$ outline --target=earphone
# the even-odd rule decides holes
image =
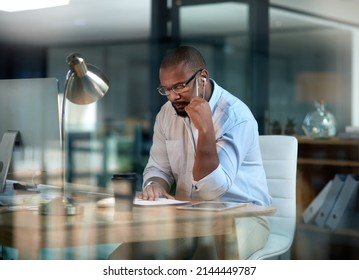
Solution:
[[[204,77],[203,76],[201,80],[203,81],[203,94],[202,98],[205,99],[205,92],[206,78]]]
[[[203,77],[201,79],[203,83],[203,90],[202,97],[204,100],[205,96],[205,91],[206,79],[207,78]],[[198,81],[196,78],[196,96],[199,96],[198,91],[199,86],[198,85]]]

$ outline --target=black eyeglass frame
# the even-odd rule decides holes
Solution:
[[[170,95],[171,90],[172,91],[177,94],[179,94],[184,92],[186,92],[181,90],[185,89],[188,84],[195,78],[197,74],[203,70],[204,69],[199,69],[185,82],[184,83],[180,83],[168,88],[159,86],[157,89],[157,90],[161,95],[166,96]]]

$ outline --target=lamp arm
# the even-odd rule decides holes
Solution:
[[[53,215],[74,215],[82,213],[83,207],[73,205],[73,200],[66,184],[66,170],[67,166],[66,161],[66,145],[65,122],[66,98],[67,100],[68,77],[66,77],[62,102],[61,107],[61,121],[60,128],[61,150],[61,162],[62,192],[62,196],[54,199],[47,203],[41,205],[40,213],[44,215]]]
[[[71,71],[69,71],[66,77],[64,88],[64,92],[62,100],[61,113],[61,129],[60,134],[61,140],[61,167],[62,187],[63,197],[64,203],[68,204],[68,191],[66,185],[66,180],[67,174],[66,170],[67,166],[66,159],[66,143],[67,139],[65,133],[65,118],[66,102],[68,89],[68,81],[70,74]]]

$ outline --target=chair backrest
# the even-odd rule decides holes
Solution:
[[[266,175],[269,192],[272,197],[272,206],[276,208],[277,210],[275,214],[268,217],[271,225],[271,234],[283,235],[289,238],[293,242],[296,220],[296,182],[298,141],[294,136],[276,135],[261,135],[259,138],[263,163]]]

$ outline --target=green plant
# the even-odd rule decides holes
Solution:
[[[287,118],[287,121],[286,126],[289,127],[295,127],[296,124],[295,123],[294,118]]]
[[[287,121],[285,127],[285,134],[288,135],[294,135],[295,133],[295,128],[296,124],[294,120],[294,118],[289,118],[288,116]]]
[[[282,130],[280,122],[278,120],[274,120],[271,125],[271,130],[272,134],[281,134],[282,132]]]

